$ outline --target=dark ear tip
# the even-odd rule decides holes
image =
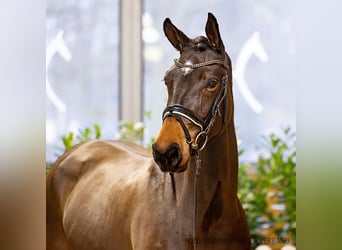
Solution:
[[[172,21],[168,18],[166,18],[163,23],[165,27],[166,24],[170,24],[171,22]]]
[[[210,12],[208,12],[208,19],[211,18],[215,19],[216,20],[215,16]]]

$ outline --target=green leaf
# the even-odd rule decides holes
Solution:
[[[98,124],[94,124],[95,136],[96,139],[99,139],[101,136],[101,130],[99,125]]]
[[[144,113],[146,118],[149,120],[150,120],[152,116],[152,112],[150,111],[145,111],[145,113]]]

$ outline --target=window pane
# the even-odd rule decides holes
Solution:
[[[228,2],[224,0],[206,1],[199,1],[195,0],[183,1],[179,0],[158,2],[150,0],[145,0],[145,6],[143,38],[144,42],[144,89],[144,110],[152,112],[152,120],[146,119],[147,126],[150,130],[148,137],[156,136],[161,125],[161,115],[166,103],[167,95],[165,85],[161,82],[165,71],[171,67],[174,58],[178,58],[179,54],[172,46],[164,35],[162,28],[162,23],[166,17],[170,17],[174,24],[190,37],[203,35],[208,11],[212,12],[218,20],[222,38],[233,63],[234,76],[235,124],[238,129],[238,135],[242,140],[241,148],[246,149],[240,161],[255,161],[258,153],[256,149],[261,143],[261,134],[276,133],[285,127],[290,126],[295,130],[296,117],[295,98],[295,39],[293,10],[295,2],[293,0],[287,1],[258,1],[234,0]]]
[[[68,132],[92,126],[96,123],[100,125],[104,138],[113,139],[118,127],[118,79],[119,39],[119,0],[81,1],[59,0],[49,0],[46,4],[46,38],[47,74],[46,123],[47,161],[52,163],[56,158],[56,154],[63,152],[56,147],[63,148],[60,137]]]

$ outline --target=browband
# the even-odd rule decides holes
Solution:
[[[181,68],[187,68],[194,69],[202,67],[211,65],[218,64],[222,65],[224,68],[228,69],[228,66],[224,61],[220,60],[210,60],[205,62],[194,64],[184,64],[180,62],[179,61],[178,59],[174,59],[174,61],[175,65]]]

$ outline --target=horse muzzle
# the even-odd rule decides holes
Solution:
[[[177,120],[172,117],[166,119],[163,123],[162,127],[156,140],[152,147],[154,160],[163,172],[176,172],[176,173],[185,171],[186,169],[190,154],[189,146],[186,142],[183,130]]]

